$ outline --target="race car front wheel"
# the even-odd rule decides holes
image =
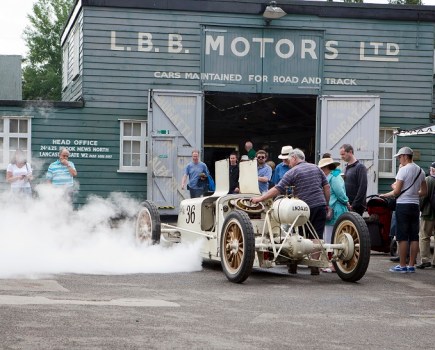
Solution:
[[[255,241],[253,228],[249,217],[245,212],[239,211],[234,211],[228,215],[224,222],[223,229],[222,228],[220,247],[221,255],[221,264],[224,272],[229,281],[236,283],[242,283],[248,278],[252,271],[255,254]]]

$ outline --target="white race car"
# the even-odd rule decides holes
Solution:
[[[139,242],[150,244],[175,244],[203,240],[201,252],[203,258],[220,261],[225,274],[231,282],[240,283],[248,278],[254,267],[269,268],[279,265],[287,265],[290,273],[298,264],[313,267],[328,267],[331,261],[342,280],[352,282],[360,280],[367,270],[370,258],[370,238],[366,223],[359,215],[352,212],[342,214],[334,226],[331,245],[320,241],[309,219],[310,211],[306,203],[298,199],[281,196],[263,203],[253,204],[250,199],[259,194],[257,171],[257,164],[255,160],[240,163],[240,194],[228,194],[229,184],[229,164],[227,159],[216,162],[216,190],[212,195],[198,198],[186,199],[181,202],[177,224],[161,223],[160,216],[156,205],[149,201],[143,202],[136,221],[136,236]]]

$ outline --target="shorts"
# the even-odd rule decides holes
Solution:
[[[395,213],[397,226],[396,227],[396,241],[419,241],[419,223],[420,213],[418,204],[397,203]]]

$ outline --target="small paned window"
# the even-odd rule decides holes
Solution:
[[[80,55],[80,31],[78,26],[77,26],[74,32],[73,39],[73,54],[72,61],[73,59],[72,66],[72,78],[74,81],[78,77],[80,73],[79,69]]]
[[[13,156],[16,150],[21,150],[27,154],[27,159],[30,159],[31,155],[31,122],[30,118],[24,117],[2,117],[0,120],[0,168],[5,169],[10,162],[10,160]]]
[[[62,61],[62,87],[64,91],[68,85],[68,71],[69,53],[68,55],[69,49],[69,44],[67,43],[65,43],[63,48]]]
[[[395,153],[396,147],[396,138],[394,135],[395,129],[389,128],[380,128],[379,135],[379,149],[378,166],[379,176],[387,178],[395,177],[396,171],[396,160],[392,157]]]
[[[147,144],[146,121],[122,120],[120,127],[120,171],[133,172],[147,172]]]

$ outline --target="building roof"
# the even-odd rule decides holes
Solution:
[[[366,18],[388,20],[413,20],[435,22],[435,6],[398,5],[363,3],[353,3],[308,1],[292,0],[282,0],[277,2],[277,6],[281,7],[286,13],[291,14],[312,15],[321,17],[350,18]],[[163,1],[147,0],[75,0],[84,6],[99,7],[108,7],[187,11],[200,12],[227,13],[254,14],[262,14],[270,1],[248,0],[167,0]]]

